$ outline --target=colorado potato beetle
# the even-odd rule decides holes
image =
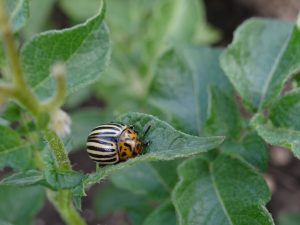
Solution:
[[[119,123],[108,123],[96,127],[91,131],[88,137],[86,146],[89,157],[94,161],[102,165],[116,164],[120,162],[125,161],[142,153],[144,147],[150,143],[142,140],[151,127],[149,126],[140,140],[138,132],[134,130],[133,126],[129,126]]]

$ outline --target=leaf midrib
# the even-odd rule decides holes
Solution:
[[[268,75],[267,76],[266,85],[264,85],[263,91],[260,100],[259,105],[259,109],[261,110],[264,104],[265,96],[266,98],[269,88],[269,87],[272,81],[277,68],[287,48],[287,46],[291,37],[291,35],[289,35],[289,37],[285,39],[287,40],[282,44],[282,46],[280,50]]]
[[[225,206],[225,204],[222,199],[221,194],[219,192],[215,178],[213,174],[214,174],[213,168],[213,164],[210,162],[208,166],[209,166],[209,170],[210,176],[212,183],[213,186],[218,200],[219,200],[219,202],[223,210],[224,214],[228,220],[231,225],[235,225],[234,224],[232,221],[231,217],[230,217],[228,212]]]

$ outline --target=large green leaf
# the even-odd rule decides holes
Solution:
[[[15,131],[8,127],[2,126],[0,126],[0,135],[1,139],[0,148],[0,168],[7,166],[17,169],[24,169],[28,167],[29,167],[31,160],[31,152],[30,145],[20,138],[20,137]]]
[[[132,165],[138,162],[153,160],[172,160],[178,158],[186,157],[198,154],[215,148],[222,143],[224,137],[199,137],[188,135],[176,130],[166,123],[152,116],[139,113],[128,113],[130,114],[125,114],[119,117],[119,121],[128,124],[132,124],[139,133],[142,134],[148,126],[151,126],[149,131],[145,138],[147,140],[151,141],[151,144],[145,149],[143,154],[139,156],[122,163],[115,165],[98,168],[96,172],[89,174],[87,178],[82,180],[82,185],[74,189],[74,195],[81,197],[84,193],[84,188],[92,184],[100,181],[100,180],[118,170],[127,168]]]
[[[232,43],[227,49],[221,59],[222,67],[248,107],[255,110],[269,104],[280,92],[284,83],[292,73],[295,73],[300,67],[300,31],[296,26],[293,28],[291,23],[273,20],[259,19],[250,19],[240,26],[235,33],[234,39]]]
[[[37,186],[33,187],[26,187],[21,188],[11,187],[7,187],[1,186],[0,189],[0,221],[6,222],[6,223],[16,225],[30,225],[33,223],[33,219],[36,214],[42,206],[44,201],[44,192],[42,188]]]
[[[164,112],[168,121],[177,128],[193,134],[199,134],[202,130],[208,116],[207,114],[209,102],[208,100],[210,87],[212,86],[216,89],[220,89],[227,98],[233,98],[233,91],[231,86],[219,65],[219,60],[220,50],[203,47],[193,46],[183,46],[183,47],[167,51],[159,60],[150,90],[149,99],[150,103],[159,109]],[[236,125],[232,124],[233,128]]]
[[[237,158],[226,154],[222,154],[213,161],[209,161],[203,158],[199,158],[187,160],[179,166],[179,174],[180,180],[173,192],[173,202],[177,211],[180,225],[196,225],[203,224],[226,225],[258,225],[265,224],[263,225],[273,224],[272,218],[264,206],[270,199],[270,194],[262,176],[257,173],[250,167]]]
[[[22,60],[25,76],[29,84],[34,90],[37,95],[42,99],[47,98],[52,95],[55,89],[54,79],[49,75],[49,70],[53,64],[60,62],[64,63],[66,67],[67,91],[67,95],[88,84],[90,84],[99,78],[99,76],[103,71],[108,63],[110,54],[110,45],[107,28],[103,22],[105,8],[102,3],[102,6],[99,14],[84,23],[71,28],[59,31],[50,31],[37,35],[28,43],[24,46],[21,52]]]
[[[12,28],[12,30],[15,32],[22,28],[26,23],[28,19],[29,15],[29,4],[28,0],[7,0],[5,1],[9,16],[10,21]]]
[[[175,225],[177,224],[176,215],[175,209],[170,200],[168,200],[165,202],[157,208],[150,214],[147,217],[143,223],[143,225]]]

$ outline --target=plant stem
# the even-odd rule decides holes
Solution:
[[[85,221],[84,221],[80,215],[74,207],[71,200],[71,192],[67,190],[59,191],[55,193],[52,191],[48,190],[47,193],[48,198],[56,208],[67,225],[86,225]]]
[[[52,152],[54,155],[56,163],[58,168],[62,170],[70,170],[72,169],[71,166],[69,159],[66,153],[65,154],[64,146],[62,141],[55,132],[47,128],[46,128],[43,133],[45,138],[48,142],[52,151]]]
[[[16,47],[8,17],[6,13],[4,0],[0,0],[0,24],[2,36],[5,43],[6,50],[7,52],[10,65],[15,83],[20,87],[24,87],[26,86],[25,81],[22,75],[22,69],[20,63],[18,52]]]
[[[0,94],[8,97],[12,97],[31,112],[37,122],[40,116],[45,112],[49,112],[52,110],[57,110],[63,102],[65,91],[65,84],[64,73],[58,73],[54,78],[57,84],[57,90],[55,96],[46,104],[41,103],[26,83],[23,74],[18,52],[6,12],[5,4],[4,0],[0,0],[0,28],[10,67],[13,79],[13,84],[0,84]],[[47,189],[47,195],[49,199],[53,204],[67,225],[87,225],[81,217],[72,204],[71,193],[69,190],[62,190],[55,192]],[[48,142],[55,159],[56,166],[61,170],[72,170],[72,168],[68,157],[65,151],[64,146],[62,141],[55,132],[47,128],[44,128],[43,133],[45,138]],[[44,170],[44,165],[41,159],[40,152],[35,148],[35,161],[39,169]]]

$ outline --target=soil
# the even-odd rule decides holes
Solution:
[[[225,46],[232,41],[233,32],[239,24],[251,17],[270,17],[294,21],[300,9],[300,0],[209,0],[205,0],[208,21],[223,32],[223,39],[216,45]],[[300,212],[300,161],[294,158],[291,153],[287,150],[272,146],[269,146],[270,163],[265,177],[269,185],[272,192],[272,199],[266,206],[276,220],[281,211]],[[125,224],[129,224],[125,214],[121,213],[104,218],[98,219],[96,215],[91,211],[93,195],[97,189],[101,188],[101,183],[90,189],[87,196],[83,199],[82,214],[86,219],[89,224],[104,224],[108,225]],[[47,203],[38,215],[35,225],[44,225],[48,224],[55,225],[62,225],[63,223],[59,216],[50,203]],[[70,156],[75,169],[81,170],[87,172],[94,171],[94,164],[88,158],[84,151],[77,151]],[[57,23],[57,27],[66,27],[68,23],[65,15],[56,6],[53,11],[53,21]]]

